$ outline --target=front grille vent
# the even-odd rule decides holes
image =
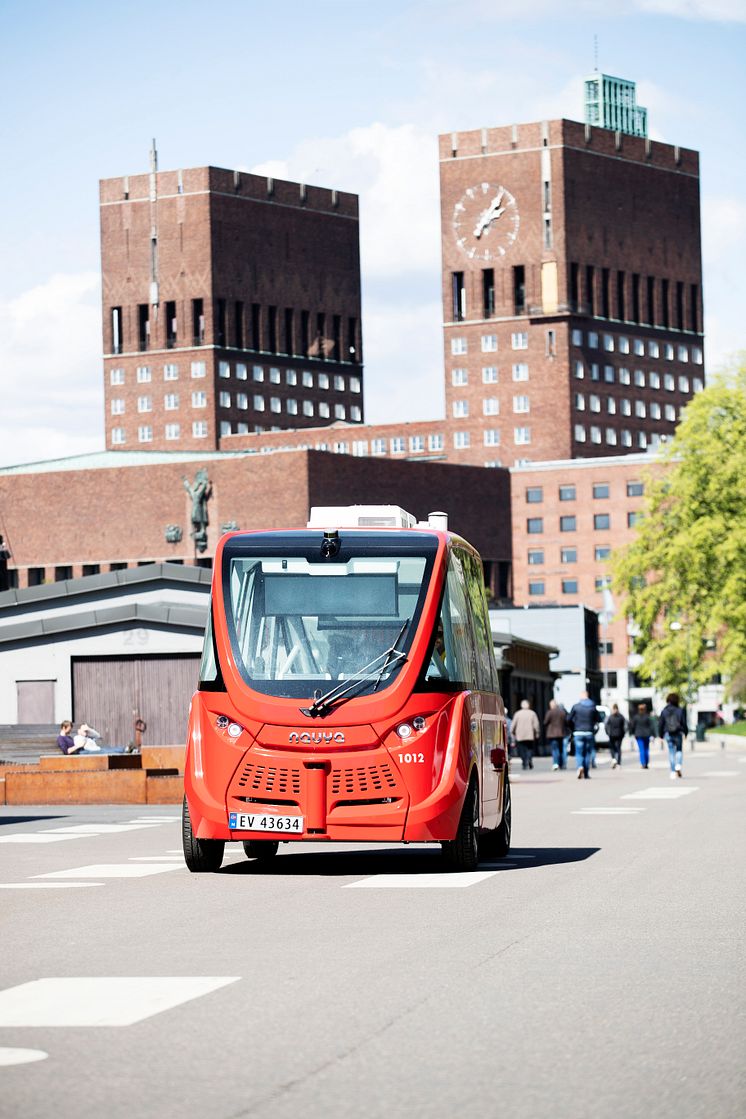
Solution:
[[[268,796],[269,794],[284,795],[300,795],[301,789],[301,778],[300,771],[296,768],[277,765],[261,765],[249,762],[245,766],[238,780],[238,787],[243,790]]]
[[[342,794],[355,795],[373,794],[382,792],[388,789],[396,789],[397,785],[395,777],[388,763],[384,763],[336,769],[332,772],[332,795]]]

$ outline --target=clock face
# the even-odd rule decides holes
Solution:
[[[487,182],[482,182],[467,189],[453,209],[453,226],[456,243],[463,254],[469,259],[489,261],[504,256],[517,237],[520,222],[519,212],[515,198],[505,187]]]

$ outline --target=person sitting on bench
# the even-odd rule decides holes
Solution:
[[[64,720],[60,726],[60,733],[57,738],[56,743],[63,754],[76,754],[84,749],[83,745],[77,745],[71,733],[72,729],[72,723],[68,720]]]

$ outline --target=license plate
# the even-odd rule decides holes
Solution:
[[[286,816],[264,813],[244,813],[230,812],[229,817],[229,828],[233,831],[244,831],[281,832],[293,834],[302,834],[304,829],[304,818],[296,815]]]

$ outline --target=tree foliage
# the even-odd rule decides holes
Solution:
[[[659,686],[684,691],[688,675],[694,684],[706,682],[717,671],[733,681],[746,673],[746,352],[729,371],[693,399],[687,407],[675,435],[648,472],[644,515],[632,544],[614,554],[612,567],[615,589],[625,596],[625,613],[631,617],[639,631],[635,647],[643,656],[642,673],[655,679]]]

